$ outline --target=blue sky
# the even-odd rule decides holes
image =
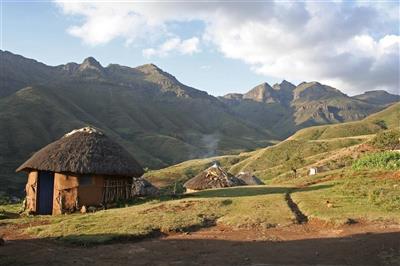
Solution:
[[[208,92],[213,95],[221,95],[231,92],[245,92],[261,82],[268,81],[271,85],[284,79],[294,82],[317,80],[340,89],[349,94],[354,94],[373,89],[385,89],[398,94],[399,87],[399,45],[398,18],[399,4],[395,2],[380,3],[356,2],[331,3],[314,1],[299,3],[288,1],[276,3],[270,1],[266,2],[202,3],[197,2],[137,3],[124,1],[116,3],[93,1],[64,1],[20,2],[2,1],[2,39],[1,48],[52,65],[81,61],[88,56],[93,56],[105,66],[112,62],[132,67],[151,62],[177,77],[183,83]]]
[[[12,3],[3,3],[3,36],[2,49],[34,59],[50,65],[57,65],[69,62],[80,62],[88,56],[93,56],[104,66],[114,63],[133,67],[151,62],[178,78],[182,83],[208,92],[213,95],[223,95],[230,92],[244,92],[258,84],[265,81],[274,83],[280,80],[255,73],[244,63],[239,60],[231,59],[225,57],[213,49],[204,49],[201,53],[190,55],[172,55],[160,58],[161,57],[146,58],[142,54],[143,45],[137,44],[125,45],[123,38],[115,39],[109,43],[96,46],[85,44],[82,40],[67,33],[67,29],[71,23],[79,21],[79,19],[63,16],[59,7],[50,2]],[[191,36],[192,32],[196,32],[203,28],[203,22],[189,22],[182,26],[173,25],[182,36]]]

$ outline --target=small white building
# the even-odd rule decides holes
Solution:
[[[313,167],[309,169],[309,174],[310,176],[315,175],[318,173],[318,168],[317,167]]]

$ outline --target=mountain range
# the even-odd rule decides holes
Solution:
[[[95,59],[91,57],[85,59],[81,64],[72,63],[56,66],[50,66],[7,51],[0,51],[0,151],[0,186],[16,191],[21,189],[24,177],[14,175],[14,169],[37,150],[75,128],[91,125],[99,128],[133,154],[146,168],[160,168],[189,159],[237,152],[263,147],[287,137],[299,129],[310,126],[359,120],[400,100],[400,96],[381,91],[372,91],[351,97],[332,87],[315,82],[304,82],[296,86],[287,81],[271,86],[266,83],[261,84],[244,94],[232,93],[219,98],[180,83],[175,77],[152,64],[143,65],[135,68],[113,64],[104,67]],[[10,186],[10,179],[14,185]]]

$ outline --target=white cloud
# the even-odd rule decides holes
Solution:
[[[170,52],[176,51],[183,55],[187,54],[191,54],[195,53],[200,52],[199,45],[199,38],[195,37],[189,39],[183,40],[177,37],[175,37],[167,40],[157,48],[152,48],[144,49],[142,54],[146,57],[158,56],[163,57],[169,55]]]
[[[399,49],[400,43],[398,29],[399,17],[393,12],[399,8],[399,3],[350,3],[345,1],[323,2],[318,1],[302,2],[210,2],[206,3],[190,2],[126,3],[113,4],[90,2],[81,3],[57,2],[65,14],[82,16],[83,20],[81,24],[72,26],[68,31],[90,45],[104,44],[116,38],[124,38],[128,43],[138,40],[151,44],[164,39],[161,44],[143,51],[144,56],[165,56],[172,52],[183,54],[191,54],[199,51],[199,37],[183,40],[167,26],[171,22],[204,21],[205,28],[202,39],[209,44],[217,48],[224,56],[240,60],[246,63],[256,72],[267,76],[297,80],[317,80],[325,82],[351,93],[355,93],[367,90],[384,88],[396,92],[399,88]]]

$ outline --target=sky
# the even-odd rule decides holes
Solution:
[[[142,1],[76,1],[37,1],[1,0],[1,50],[6,50],[51,65],[57,65],[69,62],[82,62],[87,56],[93,56],[104,66],[114,63],[133,67],[151,62],[175,76],[182,83],[218,96],[233,92],[245,92],[262,82],[273,84],[284,79],[296,84],[305,81],[317,81],[337,88],[351,96],[370,90],[382,89],[399,94],[400,58],[400,44],[399,21],[400,7],[398,1],[234,1]]]

